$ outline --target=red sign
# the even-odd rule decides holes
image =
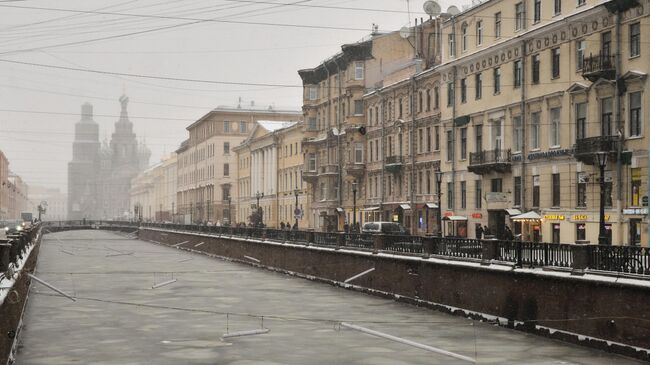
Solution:
[[[482,217],[482,213],[474,213],[470,216],[472,216],[472,218],[481,219]]]
[[[453,212],[445,212],[444,216],[447,217],[453,216],[454,215]]]

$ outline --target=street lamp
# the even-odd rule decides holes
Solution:
[[[263,223],[263,219],[261,215],[261,211],[260,204],[259,205],[260,198],[264,197],[264,192],[260,193],[259,190],[256,194],[257,208],[258,214],[258,218],[259,222],[257,222],[261,224]]]
[[[438,205],[437,223],[438,229],[438,237],[442,237],[441,206],[441,185],[443,174],[443,172],[439,170],[438,169],[435,173],[435,177],[437,186],[438,197],[437,201]]]
[[[356,219],[356,197],[357,189],[358,185],[356,181],[352,183],[353,201],[353,221],[352,230],[355,231],[356,231],[357,222]]]
[[[604,215],[605,203],[605,180],[604,182],[605,169],[607,162],[608,157],[608,153],[600,151],[596,153],[597,160],[600,171],[600,201],[599,224],[599,230],[598,243],[601,245],[605,245],[609,244],[606,233],[604,220],[605,214]]]
[[[295,208],[294,212],[295,220],[295,226],[297,230],[298,228],[298,203],[299,189],[296,188],[294,191],[295,199]]]

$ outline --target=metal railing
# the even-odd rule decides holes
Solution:
[[[583,59],[582,71],[584,75],[585,74],[596,72],[610,71],[615,69],[615,56],[607,54],[605,55],[601,54],[591,55],[590,56]]]
[[[474,152],[470,153],[470,160],[469,165],[483,165],[488,164],[507,163],[511,163],[511,149],[496,149],[494,150],[485,150],[478,152]]]
[[[131,227],[136,229],[149,227],[182,232],[193,232],[258,240],[268,240],[329,247],[369,250],[402,254],[411,254],[433,255],[463,259],[503,262],[511,264],[516,267],[538,268],[543,267],[551,267],[594,270],[601,272],[624,273],[650,276],[650,247],[596,245],[562,244],[498,240],[482,240],[465,238],[376,234],[364,233],[321,232],[237,226],[223,226],[187,225],[163,223],[149,223],[106,221],[71,221],[69,222],[48,222],[43,224],[43,233],[67,229],[105,228],[109,229]],[[17,246],[12,252],[14,256],[22,250]],[[582,255],[580,260],[576,261],[576,255]]]

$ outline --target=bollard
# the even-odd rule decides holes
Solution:
[[[591,265],[590,245],[588,244],[591,242],[584,240],[577,240],[573,246],[571,246],[572,262],[572,268],[571,275],[584,275],[586,269],[588,269]]]
[[[385,247],[385,238],[383,234],[376,234],[373,238],[373,254],[377,254],[378,252],[383,250]]]

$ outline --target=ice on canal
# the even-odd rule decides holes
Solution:
[[[469,364],[472,359],[481,364],[638,364],[634,360],[403,304],[319,283],[136,240],[111,232],[88,230],[44,235],[36,275],[57,288],[78,298],[75,303],[37,283],[33,284],[28,305],[17,364],[65,364],[229,364],[233,365],[320,364],[398,365],[405,364]],[[390,337],[377,337],[374,332]]]

